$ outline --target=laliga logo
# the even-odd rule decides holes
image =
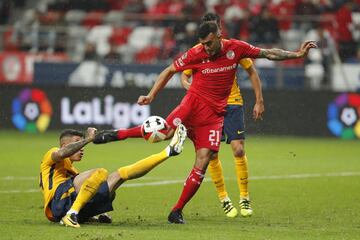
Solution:
[[[36,89],[23,89],[19,94],[12,102],[12,113],[13,111],[12,121],[16,128],[22,131],[31,132],[44,132],[48,128],[51,118],[52,112],[52,108],[50,103],[46,95],[42,90]]]
[[[328,106],[328,121],[327,125],[330,131],[336,136],[345,139],[349,139],[360,138],[360,94],[341,94],[332,102]]]
[[[125,102],[115,102],[113,95],[108,95],[101,99],[96,97],[89,101],[80,101],[71,103],[71,99],[67,97],[61,98],[61,122],[66,125],[71,124],[89,125],[93,124],[98,125],[111,125],[115,128],[127,128],[132,125],[138,125],[143,123],[150,115],[150,106],[140,106],[137,104],[132,104]]]

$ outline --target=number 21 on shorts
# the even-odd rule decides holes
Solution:
[[[210,130],[209,133],[209,141],[211,144],[211,146],[218,146],[220,142],[220,131],[216,130]]]

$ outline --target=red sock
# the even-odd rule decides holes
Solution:
[[[121,129],[117,131],[117,136],[119,140],[122,140],[128,138],[141,138],[142,136],[141,130],[141,126],[142,125],[127,129]]]
[[[173,208],[173,210],[180,209],[182,210],[188,201],[192,198],[199,188],[201,184],[204,177],[205,171],[194,167],[188,177],[184,184],[184,187],[181,195],[177,203]]]

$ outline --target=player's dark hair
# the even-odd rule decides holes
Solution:
[[[209,12],[210,13],[206,13],[202,18],[201,21],[203,22],[207,22],[216,21],[216,22],[218,25],[219,27],[221,23],[220,22],[220,17],[219,15],[215,13]]]
[[[198,37],[201,39],[203,39],[207,37],[210,33],[214,33],[214,34],[218,33],[218,29],[217,24],[216,24],[212,22],[204,22],[199,26],[198,33]]]
[[[62,131],[59,138],[60,140],[65,137],[79,136],[80,137],[84,138],[85,136],[85,134],[81,131],[80,131],[73,129],[66,129]]]

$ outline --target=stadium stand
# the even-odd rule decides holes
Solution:
[[[207,11],[215,11],[220,14],[223,20],[223,32],[225,37],[238,38],[260,46],[271,47],[279,46],[288,49],[295,49],[303,39],[306,34],[320,26],[331,36],[342,61],[359,62],[360,18],[360,0],[325,1],[301,0],[273,0],[269,1],[261,0],[205,0],[193,1],[171,0],[127,0],[123,1],[111,0],[43,0],[39,1],[27,0],[20,1],[2,1],[0,5],[0,31],[1,37],[0,46],[3,51],[28,51],[32,53],[56,53],[67,54],[72,61],[80,61],[84,59],[86,54],[86,45],[91,44],[95,46],[97,55],[105,61],[109,59],[113,62],[118,58],[118,63],[159,63],[168,62],[176,55],[195,44],[197,40],[192,32],[198,23],[201,15]],[[282,62],[280,65],[301,66],[303,60]],[[321,73],[320,69],[311,65],[306,70],[310,75],[314,72]],[[309,58],[306,63],[312,64],[319,63]]]

